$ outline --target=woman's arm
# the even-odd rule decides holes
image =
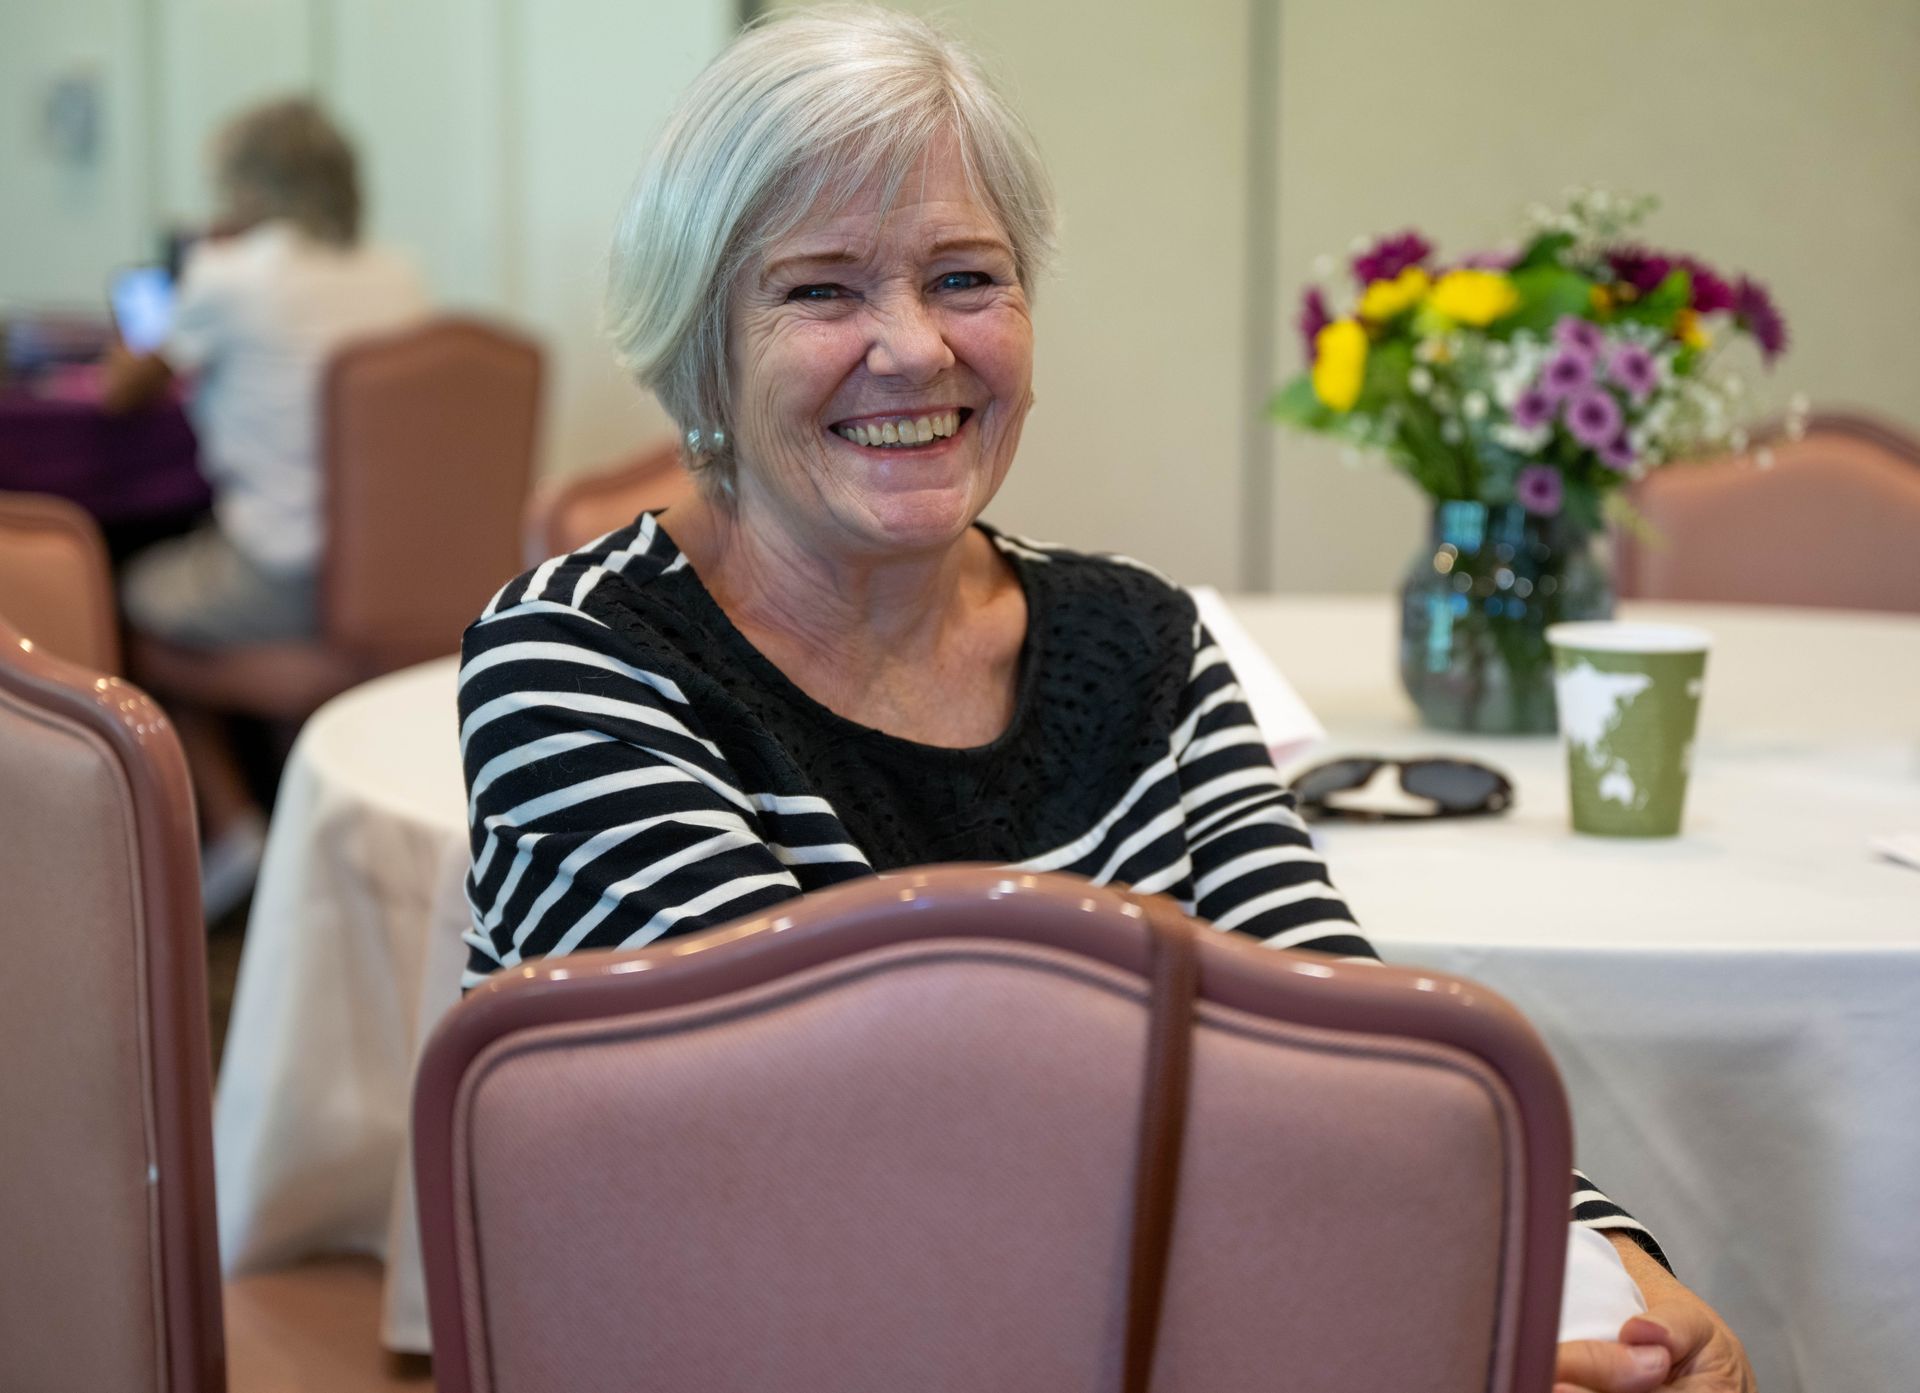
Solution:
[[[1647,1303],[1647,1312],[1624,1323],[1619,1342],[1581,1341],[1561,1345],[1556,1368],[1554,1393],[1645,1393],[1662,1389],[1680,1393],[1755,1393],[1755,1378],[1740,1341],[1717,1313],[1623,1232],[1608,1235]]]
[[[156,353],[137,354],[116,339],[110,344],[101,364],[102,378],[101,406],[109,414],[122,414],[143,408],[157,400],[165,393],[174,377],[168,362]]]

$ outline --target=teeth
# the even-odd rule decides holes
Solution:
[[[903,417],[877,424],[840,426],[835,431],[853,443],[869,447],[876,447],[923,444],[955,434],[959,428],[960,416],[956,409],[913,418]]]

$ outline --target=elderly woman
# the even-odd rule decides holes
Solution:
[[[699,496],[543,565],[504,588],[467,634],[460,698],[472,827],[470,980],[532,957],[644,943],[706,928],[838,881],[918,864],[965,859],[1068,872],[1172,896],[1217,927],[1280,946],[1371,956],[1292,808],[1232,674],[1183,591],[1143,566],[1024,541],[978,521],[1012,465],[1033,396],[1031,298],[1054,228],[1047,183],[1028,134],[966,54],[918,21],[877,12],[789,17],[747,32],[695,82],[664,135],[618,234],[611,300],[625,361],[683,426]],[[1579,1179],[1575,1219],[1613,1233],[1651,1308],[1615,1341],[1563,1345],[1561,1377],[1594,1390],[1741,1389],[1748,1375],[1736,1341],[1664,1268],[1643,1228]]]

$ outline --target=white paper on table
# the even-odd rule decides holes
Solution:
[[[1235,618],[1220,594],[1211,587],[1189,587],[1201,620],[1223,651],[1239,682],[1254,717],[1278,765],[1297,758],[1325,738],[1325,730],[1278,668]]]
[[[1561,1343],[1573,1340],[1616,1340],[1625,1321],[1646,1311],[1643,1298],[1612,1243],[1598,1231],[1575,1224],[1570,1227],[1558,1338]]]

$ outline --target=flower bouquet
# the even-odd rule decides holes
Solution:
[[[1676,459],[1748,447],[1740,422],[1745,383],[1720,355],[1730,343],[1749,339],[1769,367],[1786,347],[1786,327],[1766,288],[1750,277],[1727,278],[1696,257],[1653,251],[1629,236],[1654,200],[1576,193],[1565,212],[1534,209],[1525,245],[1511,253],[1480,253],[1439,265],[1429,241],[1409,230],[1360,249],[1350,263],[1354,288],[1337,314],[1326,284],[1307,289],[1300,319],[1309,368],[1275,395],[1272,412],[1282,422],[1386,455],[1436,502],[1431,544],[1420,553],[1403,589],[1402,677],[1427,723],[1452,730],[1547,732],[1554,728],[1551,670],[1543,629],[1563,619],[1606,617],[1613,607],[1603,528],[1609,522],[1639,526],[1620,492],[1622,485]]]

